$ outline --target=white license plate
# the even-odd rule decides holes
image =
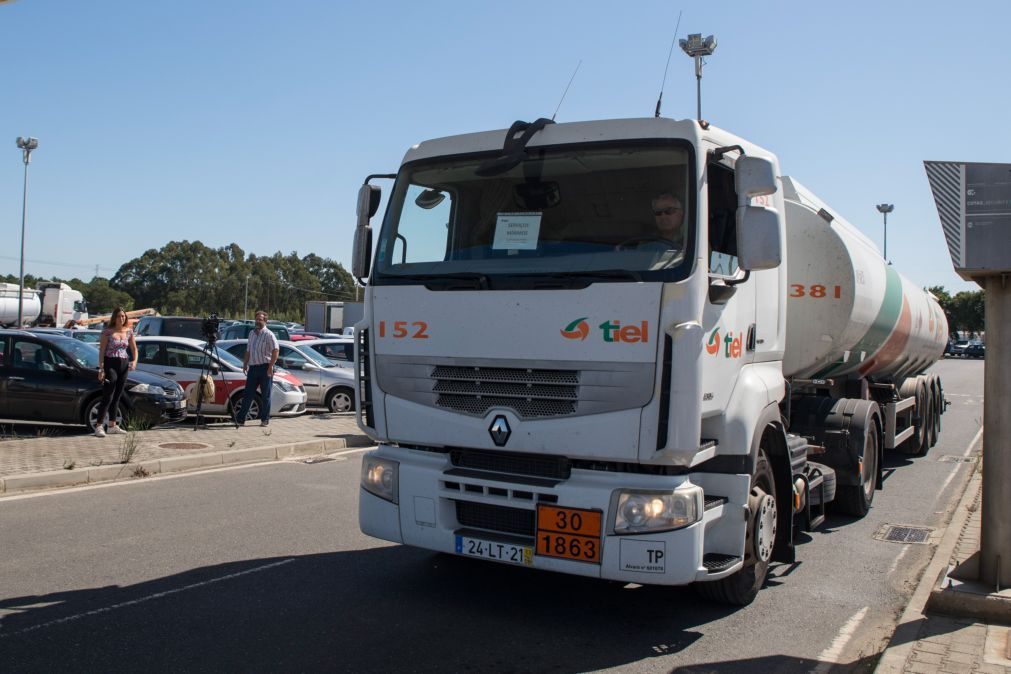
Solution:
[[[488,541],[461,536],[456,536],[456,553],[458,554],[514,564],[529,566],[533,565],[533,551],[532,547],[513,544]]]

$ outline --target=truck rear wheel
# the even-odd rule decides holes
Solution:
[[[778,516],[774,476],[764,449],[760,449],[748,502],[748,517],[744,564],[743,568],[729,576],[715,581],[697,583],[696,588],[703,597],[710,600],[731,605],[744,606],[751,603],[765,583],[776,538]]]
[[[929,426],[932,422],[929,416],[929,394],[924,377],[906,378],[901,386],[899,394],[902,398],[915,397],[916,401],[913,417],[914,431],[913,435],[896,448],[900,453],[916,456],[924,456],[930,448],[929,431]]]
[[[879,443],[879,434],[876,419],[872,419],[864,428],[862,438],[855,438],[855,442],[860,442],[862,446],[856,448],[859,456],[859,484],[853,485],[837,485],[836,499],[832,502],[834,511],[860,518],[866,515],[870,508],[873,500],[878,472],[878,462],[880,458]]]

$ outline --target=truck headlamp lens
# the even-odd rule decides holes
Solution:
[[[361,473],[361,486],[367,491],[379,497],[397,504],[399,495],[398,476],[398,462],[380,458],[367,454],[363,457]]]
[[[672,492],[665,492],[634,490],[624,490],[619,492],[615,517],[614,528],[615,534],[624,534],[673,530],[688,526],[700,520],[702,510],[700,506],[703,494],[698,486],[687,484],[679,487]]]

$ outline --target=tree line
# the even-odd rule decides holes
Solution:
[[[961,291],[953,295],[947,292],[943,286],[933,286],[926,289],[936,297],[948,321],[949,333],[953,338],[957,338],[959,334],[966,334],[970,336],[977,336],[984,330],[985,324],[984,308],[985,304],[985,295],[983,290],[973,291]]]
[[[354,280],[340,263],[311,253],[301,257],[295,252],[285,255],[279,252],[269,256],[247,255],[236,243],[216,249],[208,247],[197,241],[168,242],[162,249],[151,249],[122,265],[111,279],[96,277],[87,282],[80,279],[43,278],[25,275],[25,286],[34,288],[41,281],[61,281],[82,292],[89,305],[89,314],[96,315],[108,313],[116,306],[132,309],[152,308],[164,315],[204,316],[214,312],[223,318],[243,318],[247,307],[250,314],[256,309],[263,308],[274,318],[282,320],[302,320],[305,302],[312,300],[355,301],[357,295]],[[4,281],[17,284],[18,278],[9,274]]]

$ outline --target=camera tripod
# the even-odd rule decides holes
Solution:
[[[223,364],[218,351],[216,335],[207,336],[206,346],[203,351],[205,356],[201,362],[201,370],[196,384],[198,393],[197,397],[196,416],[194,427],[194,432],[200,428],[202,415],[203,391],[204,375],[211,375],[212,380],[213,362]],[[223,368],[219,365],[218,371],[227,408],[228,392]],[[231,416],[235,428],[238,429],[237,410],[233,410]],[[206,429],[206,420],[203,425]]]

